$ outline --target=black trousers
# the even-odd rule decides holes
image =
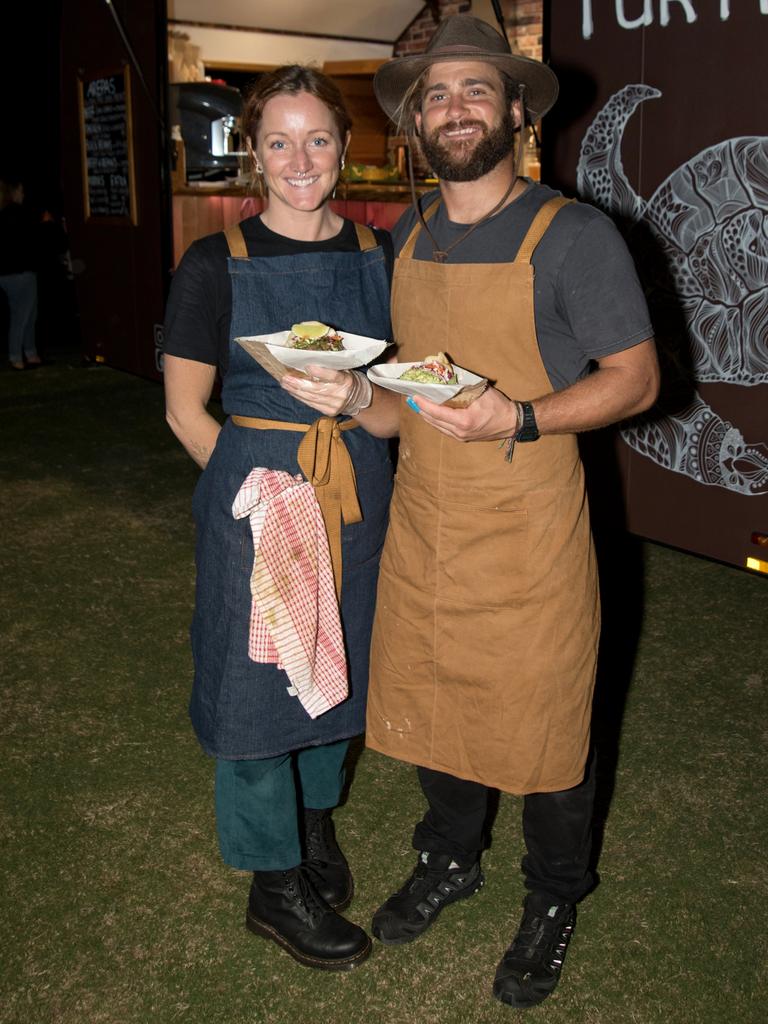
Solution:
[[[595,756],[591,754],[583,783],[571,789],[557,792],[528,794],[524,798],[522,821],[526,852],[521,864],[527,888],[543,901],[575,903],[590,890],[593,880],[589,865],[591,850],[592,822],[595,788]],[[414,831],[413,844],[416,850],[449,854],[462,866],[475,862],[487,844],[486,826],[488,814],[489,787],[429,769],[419,768],[417,774],[430,807]]]

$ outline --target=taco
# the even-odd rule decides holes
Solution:
[[[427,356],[423,362],[415,364],[401,374],[399,379],[416,383],[439,384],[458,384],[458,377],[452,365],[443,352],[433,356]]]
[[[329,352],[344,350],[343,337],[332,328],[315,320],[293,324],[287,342],[288,346],[296,349]]]

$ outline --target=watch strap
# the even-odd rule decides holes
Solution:
[[[532,403],[523,401],[517,403],[521,411],[521,423],[515,438],[517,442],[523,443],[536,441],[540,436]]]

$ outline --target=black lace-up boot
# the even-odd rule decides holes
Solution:
[[[493,995],[506,1004],[518,1008],[527,1008],[542,1002],[557,986],[567,949],[575,925],[576,911],[572,904],[547,905],[532,894],[524,901],[524,911],[517,934],[498,967],[493,986]]]
[[[318,892],[331,907],[338,910],[347,906],[352,898],[354,890],[353,878],[346,859],[337,842],[330,810],[304,809],[305,834],[305,856],[302,864]]]
[[[484,877],[477,862],[467,867],[460,867],[449,855],[421,852],[415,869],[401,889],[390,897],[374,914],[372,928],[374,934],[383,944],[400,944],[410,942],[422,934],[435,920],[444,906],[477,893],[484,883]]]
[[[252,931],[274,941],[305,966],[328,970],[346,970],[354,968],[369,956],[371,949],[370,939],[363,930],[336,913],[320,896],[302,866],[284,871],[254,872],[245,924]]]

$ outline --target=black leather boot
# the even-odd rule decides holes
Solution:
[[[346,907],[351,901],[354,891],[354,883],[348,863],[335,838],[335,832],[330,810],[304,809],[304,827],[305,855],[302,864],[319,893],[331,907],[338,910]]]
[[[303,866],[283,871],[254,872],[245,924],[252,931],[274,941],[305,966],[327,970],[349,970],[361,963],[369,956],[371,949],[370,939],[362,929],[339,915],[321,898]]]

